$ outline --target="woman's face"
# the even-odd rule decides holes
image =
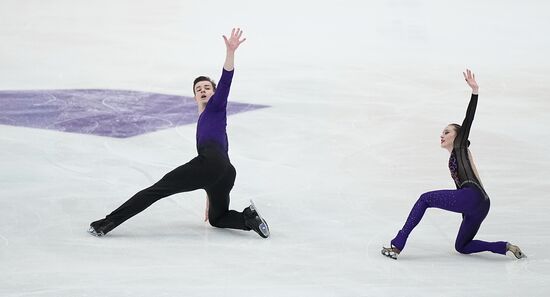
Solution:
[[[440,137],[441,145],[442,148],[448,149],[452,149],[453,147],[454,140],[457,134],[455,129],[453,126],[449,125],[444,128]]]

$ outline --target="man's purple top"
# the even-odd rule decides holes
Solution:
[[[227,121],[227,105],[230,88],[234,71],[228,71],[223,69],[221,77],[219,81],[215,92],[210,99],[207,104],[204,111],[200,115],[197,124],[197,131],[196,135],[197,143],[197,149],[200,150],[200,147],[206,143],[214,143],[219,144],[221,149],[228,155],[228,140],[226,131]]]

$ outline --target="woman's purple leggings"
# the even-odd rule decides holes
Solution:
[[[403,228],[399,231],[397,235],[391,242],[392,245],[402,251],[409,235],[422,218],[427,208],[434,207],[463,214],[463,219],[455,243],[455,249],[459,252],[465,254],[475,253],[485,251],[490,251],[494,253],[506,254],[506,248],[507,242],[487,242],[473,239],[479,229],[481,224],[487,215],[490,207],[490,200],[485,198],[477,188],[469,187],[456,190],[441,190],[429,192],[422,194],[412,209]]]

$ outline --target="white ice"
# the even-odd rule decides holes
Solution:
[[[244,1],[167,1],[1,0],[0,5],[0,90],[26,90],[88,88],[108,88],[190,95],[192,78],[202,74],[219,77],[225,52],[222,36],[234,26],[243,27],[247,40],[238,51],[231,99],[244,102],[273,106],[229,117],[230,155],[238,173],[231,206],[239,211],[253,198],[271,226],[272,237],[265,241],[254,233],[216,229],[203,222],[204,192],[182,193],[160,201],[101,239],[85,233],[90,222],[103,217],[139,190],[152,184],[168,171],[195,156],[195,125],[184,126],[126,139],[118,139],[0,125],[0,296],[485,296],[550,296],[549,214],[550,138],[550,1],[401,0],[383,1]],[[429,209],[397,262],[381,256],[379,251],[398,232],[417,197],[425,191],[454,187],[447,168],[448,153],[439,147],[439,134],[447,123],[461,122],[471,93],[461,74],[467,66],[476,73],[480,87],[480,99],[471,137],[471,148],[493,205],[476,238],[492,241],[503,240],[519,245],[530,258],[519,261],[489,252],[465,256],[454,251],[454,241],[461,218],[459,214]]]

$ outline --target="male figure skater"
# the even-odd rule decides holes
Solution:
[[[226,132],[227,118],[227,103],[234,70],[234,55],[236,50],[247,38],[241,39],[243,32],[239,29],[233,29],[229,38],[223,36],[226,46],[226,57],[218,87],[209,77],[201,76],[196,78],[193,84],[193,88],[198,108],[199,116],[196,135],[198,156],[168,173],[151,187],[141,190],[118,208],[104,218],[91,223],[88,232],[96,236],[103,236],[128,219],[144,210],[152,204],[162,198],[178,193],[202,189],[207,193],[206,219],[213,227],[247,230],[253,230],[266,239],[270,234],[267,223],[259,214],[253,203],[241,212],[229,209],[230,198],[229,194],[234,184],[236,171],[230,161],[228,154],[228,140]]]

